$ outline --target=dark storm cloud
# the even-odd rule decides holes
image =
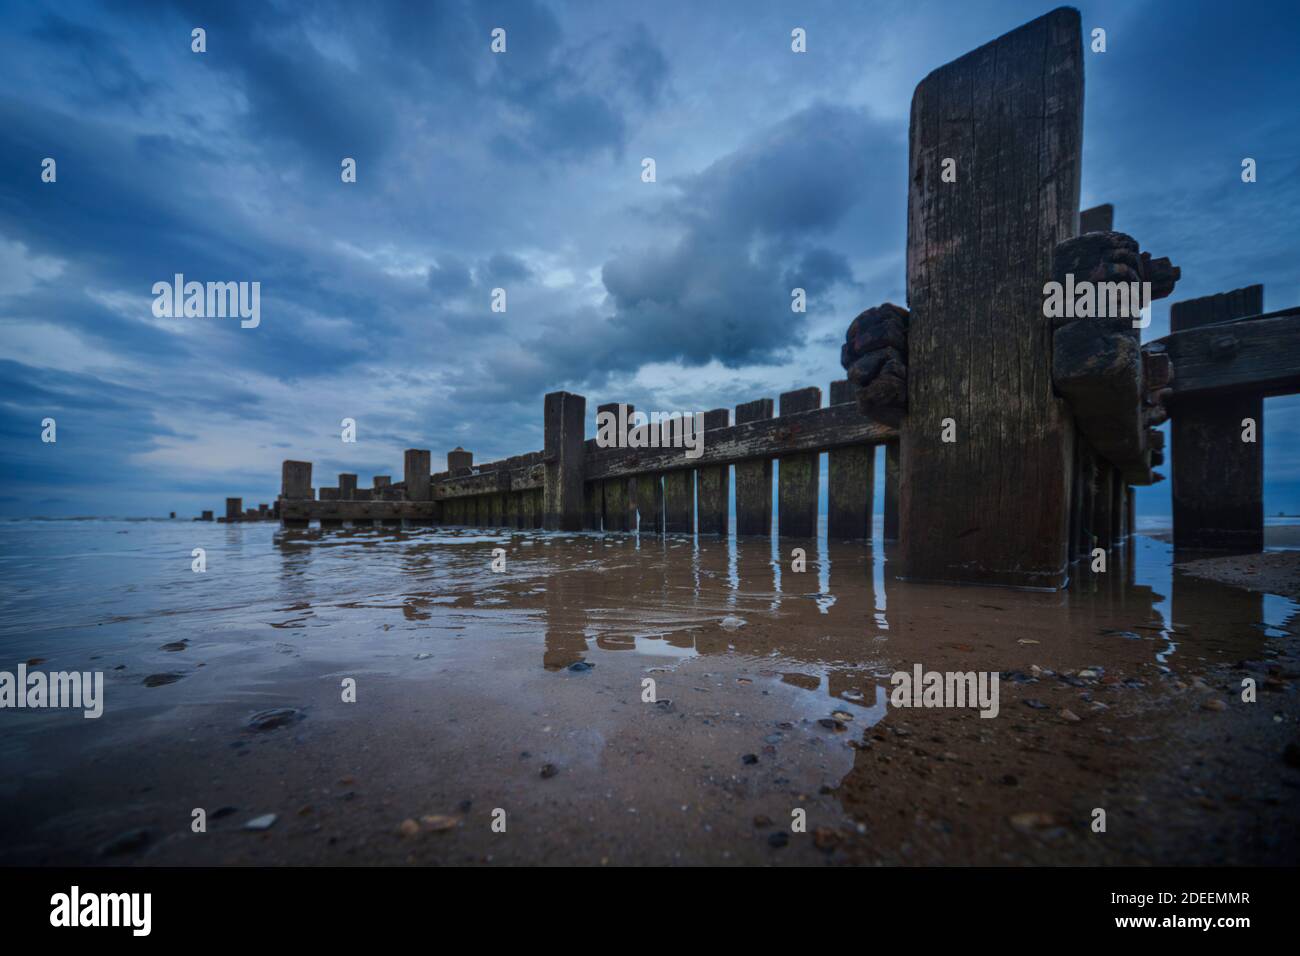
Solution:
[[[681,238],[667,248],[630,248],[605,263],[601,274],[613,314],[590,335],[587,363],[572,343],[545,339],[538,345],[577,378],[635,368],[646,361],[678,360],[695,366],[716,359],[727,367],[784,361],[789,349],[803,342],[806,315],[792,311],[792,288],[803,287],[812,302],[826,296],[837,285],[854,283],[846,256],[820,245],[867,200],[879,200],[902,168],[901,150],[894,134],[859,111],[817,103],[784,120],[698,174],[682,177],[673,196],[663,215],[680,227]]]
[[[980,9],[807,3],[810,54],[788,54],[788,13],[771,5],[499,2],[109,2],[24,5],[0,1],[0,380],[6,512],[26,511],[40,484],[60,485],[68,510],[95,511],[85,498],[188,488],[211,506],[227,493],[274,494],[274,458],[299,456],[312,435],[328,436],[314,456],[320,471],[393,472],[404,446],[473,447],[479,459],[539,448],[542,393],[570,386],[602,400],[650,363],[681,363],[698,386],[691,399],[721,406],[754,397],[754,381],[790,388],[839,376],[834,329],[861,308],[900,293],[906,222],[906,93],[929,70],[1042,11],[1041,4],[1009,0]],[[1091,5],[1084,17],[1110,26],[1111,52],[1089,58],[1084,199],[1116,202],[1118,226],[1185,267],[1181,296],[1264,280],[1270,307],[1292,304],[1300,290],[1290,216],[1299,190],[1297,129],[1278,107],[1300,95],[1288,58],[1288,7],[1262,3],[1250,17],[1228,17],[1211,4]],[[203,320],[156,321],[149,313],[151,283],[180,272],[197,281],[260,280],[263,320],[258,330]],[[364,440],[382,444],[339,450],[337,422],[361,405]],[[43,414],[60,418],[58,453],[35,440]],[[1261,182],[1246,188],[1235,179],[1241,155],[1260,160]],[[639,182],[641,156],[658,158],[658,183]],[[43,157],[58,157],[58,185],[39,182]],[[507,29],[508,55],[488,52],[492,28]],[[339,183],[342,157],[358,160],[358,183]],[[490,291],[508,288],[509,313],[490,312]],[[207,29],[208,53],[190,53],[192,27]],[[807,290],[809,313],[790,311],[793,287]],[[173,452],[169,472],[155,472],[158,450]],[[1284,424],[1271,403],[1269,428]]]

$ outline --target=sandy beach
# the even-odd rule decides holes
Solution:
[[[585,534],[372,531],[288,534],[268,526],[206,527],[211,565],[207,581],[166,559],[172,528],[122,524],[83,535],[68,563],[70,601],[77,562],[116,547],[123,576],[46,628],[24,609],[22,576],[7,593],[6,656],[51,669],[102,667],[109,676],[102,719],[55,711],[6,713],[5,765],[28,768],[0,784],[0,861],[5,863],[138,864],[1119,864],[1292,863],[1300,846],[1294,603],[1175,572],[1167,544],[1140,536],[1118,566],[1057,593],[904,584],[892,578],[889,547],[808,543],[808,571],[792,573],[786,542]],[[1000,714],[987,720],[974,709],[905,709],[889,706],[890,674],[921,664],[925,669],[1000,672]],[[494,547],[507,549],[507,571],[489,571]],[[1257,682],[1257,703],[1241,701],[1244,677]],[[344,702],[344,680],[355,680],[356,702]],[[206,814],[206,833],[191,826],[197,808]],[[272,814],[268,829],[246,828]]]

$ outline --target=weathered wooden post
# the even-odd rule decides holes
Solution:
[[[828,537],[835,539],[858,539],[871,537],[872,505],[873,500],[875,448],[869,444],[830,450],[828,454]],[[856,400],[851,384],[846,380],[831,382],[830,405],[853,404]]]
[[[658,473],[637,475],[635,479],[636,504],[639,517],[638,531],[648,533],[662,533],[663,526],[662,478]]]
[[[404,453],[404,475],[405,497],[408,501],[426,502],[432,500],[431,474],[431,452],[427,449],[407,449]]]
[[[770,535],[772,510],[772,459],[762,458],[742,461],[735,464],[736,498],[736,531],[738,535]],[[735,420],[736,425],[772,418],[774,406],[772,399],[764,398],[736,405]]]
[[[820,455],[816,452],[781,456],[778,478],[778,534],[782,537],[813,537],[817,536],[818,502],[820,475]],[[783,393],[780,397],[779,416],[819,409],[821,404],[821,390],[816,386]]]
[[[338,477],[339,500],[351,501],[356,499],[358,476],[352,473],[340,473]]]
[[[1175,549],[1221,549],[1248,552],[1263,551],[1263,398],[1260,392],[1177,397],[1171,403],[1172,502]],[[1263,313],[1263,285],[1254,285],[1227,293],[1173,303],[1170,314],[1170,334]],[[1245,419],[1253,419],[1255,442],[1242,441]]]
[[[213,511],[209,510],[205,510],[201,512],[200,521],[210,522],[214,520],[214,515]]]
[[[242,498],[233,497],[226,497],[226,511],[225,520],[228,522],[233,522],[241,520],[243,511],[242,502]]]
[[[583,496],[583,466],[585,450],[585,397],[561,391],[546,394],[544,403],[545,469],[544,492],[544,527],[548,530],[579,531],[582,526]]]
[[[725,465],[697,468],[697,499],[699,533],[704,534],[727,535],[729,530],[729,467]],[[703,418],[704,430],[703,447],[707,447],[709,430],[728,427],[730,423],[730,411],[724,408],[705,412]]]
[[[666,533],[691,534],[695,532],[695,501],[694,472],[687,468],[679,468],[663,473],[664,529]]]
[[[1067,409],[1052,391],[1052,322],[1044,316],[1044,284],[1051,278],[1054,248],[1077,229],[1080,185],[1083,77],[1080,15],[1076,10],[1061,7],[931,73],[917,88],[911,105],[907,268],[909,309],[908,411],[901,428],[900,500],[902,576],[917,579],[1056,588],[1066,583],[1073,426]]]

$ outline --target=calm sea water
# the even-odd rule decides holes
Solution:
[[[503,626],[525,626],[543,613],[516,599],[544,592],[550,575],[590,562],[596,567],[612,549],[665,550],[672,557],[647,570],[669,578],[679,571],[699,581],[700,561],[698,542],[689,537],[633,539],[595,534],[557,537],[536,532],[486,532],[474,530],[372,531],[284,534],[274,522],[231,525],[173,520],[68,519],[0,521],[0,660],[129,652],[179,640],[211,640],[225,635],[273,639],[283,630],[314,629],[321,636],[332,628],[347,647],[347,634],[427,627],[430,607],[461,605],[485,612],[521,605],[519,615],[496,614]],[[808,592],[804,577],[783,573],[775,542],[702,542],[717,557],[721,589]],[[839,588],[858,585],[859,574],[832,573],[850,563],[869,570],[876,605],[887,606],[891,590],[905,587],[887,576],[888,551],[882,545],[878,520],[874,547],[820,543],[808,556],[823,602],[833,602]],[[1171,547],[1155,538],[1139,535],[1126,576],[1133,585],[1150,589],[1157,611],[1175,620]],[[1281,629],[1296,612],[1295,602],[1265,594],[1258,623]],[[499,575],[487,569],[493,547],[509,548],[508,572]],[[194,549],[205,551],[206,572],[192,571]],[[618,605],[617,591],[593,597],[602,605]],[[367,647],[355,646],[351,653],[364,656]]]

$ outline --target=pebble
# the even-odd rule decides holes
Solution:
[[[1049,706],[1036,699],[1026,699],[1022,702],[1027,706],[1033,709],[1047,709]]]
[[[1070,709],[1066,708],[1060,711],[1060,716],[1067,721],[1072,722],[1078,722],[1082,719]]]
[[[579,661],[570,665],[567,669],[573,672],[585,672],[593,669],[595,665],[586,661]]]
[[[828,852],[834,849],[842,841],[842,836],[838,831],[828,827],[817,827],[814,831],[814,844],[817,848]]]
[[[1227,709],[1227,705],[1222,699],[1216,698],[1211,698],[1204,701],[1201,705],[1203,709],[1218,712],[1223,711]]]
[[[772,826],[773,822],[771,818],[762,814],[760,814],[753,817],[753,825],[757,828],[764,828]]]
[[[135,852],[142,849],[152,841],[152,832],[146,828],[137,828],[120,834],[102,847],[99,852],[101,856],[110,857]]]
[[[143,685],[150,688],[155,687],[162,686],[176,682],[182,679],[184,675],[179,673],[171,672],[165,672],[148,675],[143,681]]]
[[[732,615],[728,615],[719,622],[721,627],[732,631],[746,625],[746,620]]]
[[[461,824],[461,817],[450,815],[434,814],[421,816],[421,823],[424,828],[432,832],[444,832],[455,828]]]
[[[831,718],[823,718],[818,720],[818,724],[823,727],[838,732],[843,732],[848,729],[845,724],[838,720]]]
[[[742,762],[747,765],[753,765],[759,763],[758,755],[751,753],[743,755]]]
[[[835,710],[831,716],[836,720],[848,722],[854,719],[852,714],[846,711],[840,710]]]
[[[304,716],[298,710],[291,708],[276,708],[258,712],[248,719],[247,726],[251,729],[257,731],[265,731],[288,725]]]
[[[162,645],[160,649],[164,651],[173,652],[184,651],[187,647],[189,643],[185,640],[179,640],[181,641],[170,642]]]
[[[776,831],[769,835],[767,842],[772,848],[782,848],[789,844],[789,835],[783,831]]]
[[[543,779],[548,779],[553,777],[558,773],[558,769],[555,765],[548,763],[543,766],[540,771],[540,777]]]
[[[275,823],[278,818],[277,815],[272,813],[259,816],[248,821],[243,825],[243,829],[253,831],[264,831],[270,829]]]
[[[1058,835],[1062,831],[1055,816],[1049,813],[1037,812],[1026,812],[1012,815],[1009,819],[1011,826],[1018,832],[1028,835],[1047,836]]]

